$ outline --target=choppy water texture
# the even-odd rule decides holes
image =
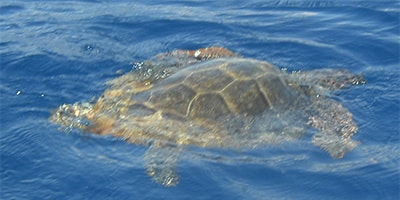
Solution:
[[[400,125],[400,84],[399,1],[253,1],[144,1],[140,2],[118,1],[0,1],[0,102],[1,134],[0,199],[243,199],[399,199],[400,157],[399,137]],[[365,85],[336,93],[336,99],[344,104],[353,114],[360,131],[353,138],[362,143],[340,160],[331,159],[327,154],[311,144],[309,136],[297,141],[245,151],[217,149],[188,148],[177,168],[182,177],[180,184],[173,188],[166,188],[151,181],[145,173],[143,155],[147,147],[128,144],[115,138],[98,136],[73,130],[66,134],[48,121],[50,111],[63,103],[86,101],[101,94],[106,87],[105,82],[131,70],[131,62],[145,60],[156,54],[177,49],[194,49],[213,45],[224,46],[247,57],[268,61],[287,70],[306,70],[323,68],[348,69],[353,72],[363,74],[367,81]]]

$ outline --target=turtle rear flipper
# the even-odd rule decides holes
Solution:
[[[175,146],[170,145],[158,144],[152,144],[144,156],[147,173],[150,177],[151,175],[152,180],[158,183],[168,187],[177,185],[179,181],[179,176],[176,171],[176,167],[180,152],[181,152],[180,148]]]
[[[89,120],[87,119],[87,115],[93,110],[93,106],[91,104],[87,103],[76,103],[74,104],[64,104],[60,106],[57,110],[52,111],[52,115],[50,116],[50,120],[61,125],[62,125],[64,130],[68,130],[72,128],[78,128],[84,130],[88,129],[87,128],[90,124]]]
[[[356,146],[357,146],[358,142],[352,141],[351,137],[357,132],[358,128],[353,119],[352,115],[343,105],[338,102],[328,99],[322,98],[316,100],[314,104],[316,112],[314,116],[310,117],[310,123],[313,127],[317,129],[319,133],[315,134],[313,137],[312,142],[316,145],[329,152],[330,155],[334,158],[342,158],[345,154]]]

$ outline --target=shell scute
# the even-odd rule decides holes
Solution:
[[[233,81],[233,78],[231,77],[227,74],[220,70],[216,69],[209,69],[209,70],[194,72],[190,74],[185,78],[184,83],[184,84],[189,86],[195,90],[196,91],[200,92],[217,91],[221,90],[223,88],[231,82]]]
[[[269,108],[270,106],[265,96],[261,92],[258,83],[254,80],[250,79],[248,80],[238,80],[233,82],[226,87],[222,92],[223,95],[231,105],[234,109],[236,113],[243,114],[248,114],[253,115],[258,114]]]
[[[225,100],[221,95],[220,93],[205,93],[203,94],[199,94],[193,101],[190,106],[189,117],[194,119],[199,118],[203,118],[209,120],[214,120],[232,113],[228,106]]]
[[[177,84],[179,85],[175,85],[168,87],[162,88],[152,91],[150,97],[146,103],[153,105],[154,108],[159,109],[165,110],[178,113],[181,115],[186,115],[189,104],[196,94],[192,89],[182,84]]]

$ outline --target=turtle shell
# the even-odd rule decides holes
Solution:
[[[149,90],[133,95],[132,99],[136,104],[140,104],[153,110],[161,110],[162,112],[192,119],[203,119],[214,120],[229,115],[255,115],[263,112],[267,109],[277,107],[288,106],[293,100],[294,96],[294,92],[292,88],[288,86],[284,78],[285,74],[274,66],[268,63],[251,59],[237,58],[232,58],[228,59],[218,59],[195,65],[184,69],[164,80],[156,84]]]
[[[291,108],[295,108],[294,103],[301,94],[287,83],[287,74],[283,72],[273,65],[265,62],[252,59],[238,58],[220,58],[196,64],[190,65],[180,70],[163,80],[156,80],[144,90],[127,89],[126,85],[117,84],[106,91],[104,96],[98,99],[86,116],[90,124],[88,131],[101,134],[110,134],[124,138],[134,143],[146,144],[156,141],[166,141],[176,144],[222,147],[227,146],[232,147],[247,146],[262,142],[258,139],[265,136],[264,132],[269,132],[268,136],[280,135],[286,122],[296,129],[296,135],[301,133],[298,129],[290,116],[285,117],[284,113]],[[275,115],[269,113],[278,113],[283,119],[272,120]],[[263,138],[269,143],[274,143],[275,139]],[[276,133],[272,129],[276,129],[280,133]],[[271,121],[266,124],[266,118]],[[230,140],[229,144],[223,143]],[[287,139],[293,139],[292,135]]]

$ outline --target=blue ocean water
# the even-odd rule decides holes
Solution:
[[[210,1],[204,0],[182,1],[140,1],[92,0],[44,1],[1,0],[0,8],[0,199],[363,199],[400,199],[400,191],[400,1],[311,1],[289,0]],[[67,134],[48,121],[51,112],[61,104],[87,101],[101,94],[106,87],[105,82],[131,70],[131,62],[145,60],[157,54],[177,49],[194,49],[210,46],[223,46],[248,57],[265,60],[287,70],[306,70],[322,68],[348,69],[353,72],[364,74],[367,84],[335,93],[337,97],[353,114],[360,131],[353,137],[361,144],[340,160],[331,159],[327,153],[312,145],[309,135],[297,141],[248,151],[190,148],[184,153],[178,167],[181,178],[179,185],[169,188],[154,183],[145,173],[143,156],[147,148],[123,142],[116,138],[95,136],[74,130]]]

